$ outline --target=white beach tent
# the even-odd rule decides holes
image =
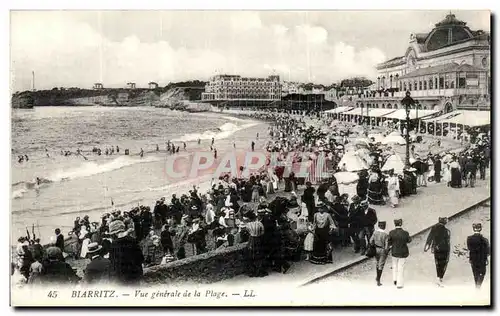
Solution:
[[[352,172],[338,172],[334,174],[336,181],[337,179],[337,184],[341,184],[348,185],[354,183],[359,180],[359,176],[356,173]]]
[[[401,136],[401,133],[398,131],[394,131],[389,134],[386,136]]]
[[[368,169],[368,166],[364,160],[359,157],[356,153],[352,151],[349,151],[344,154],[338,165],[341,169],[344,163],[346,166],[346,170],[350,172],[354,172],[366,169]]]
[[[398,135],[389,135],[383,139],[382,144],[392,144],[405,145],[406,143],[406,141],[402,136]]]
[[[382,134],[369,134],[368,137],[370,140],[373,138],[375,143],[379,143],[379,142],[381,143],[383,141],[384,137]]]
[[[398,154],[394,154],[390,156],[389,156],[383,167],[382,166],[381,171],[388,171],[392,169],[394,169],[394,173],[397,174],[403,174],[404,164],[403,160],[401,158]]]
[[[354,142],[355,145],[361,145],[367,147],[369,146],[370,142],[371,141],[367,138],[357,138]]]

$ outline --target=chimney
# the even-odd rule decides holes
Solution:
[[[35,73],[36,72],[32,71],[32,91],[36,91],[35,88]]]

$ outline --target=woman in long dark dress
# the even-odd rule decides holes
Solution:
[[[382,205],[386,203],[385,202],[383,198],[383,180],[381,174],[376,172],[377,171],[373,171],[370,176],[368,180],[368,188],[367,193],[368,199],[370,204],[378,205]]]
[[[462,186],[462,175],[459,163],[457,161],[455,157],[450,165],[451,177],[451,181],[450,186],[454,188],[461,188]]]
[[[310,261],[316,264],[324,264],[329,261],[328,255],[328,246],[330,242],[330,235],[334,228],[335,228],[335,224],[331,215],[326,212],[326,208],[323,202],[319,202],[317,206],[318,212],[314,214],[314,219],[313,223],[315,238],[314,237],[312,257]]]
[[[360,172],[359,174],[359,178],[356,189],[356,193],[362,200],[366,199],[367,192],[369,184],[368,182],[368,178],[365,172]]]

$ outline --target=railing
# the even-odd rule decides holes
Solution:
[[[414,90],[410,91],[412,97],[446,97],[464,95],[479,95],[486,94],[486,89],[476,88],[456,88],[452,89],[443,89],[421,90]],[[376,93],[375,96],[367,96],[363,95],[360,97],[355,95],[351,96],[353,101],[370,100],[378,100],[390,98],[401,98],[405,97],[406,91],[398,91],[400,92],[388,93]]]

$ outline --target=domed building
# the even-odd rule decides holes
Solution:
[[[368,108],[401,108],[401,100],[405,95],[405,91],[410,91],[412,97],[417,103],[416,108],[426,110],[437,110],[441,112],[449,112],[457,109],[470,110],[490,110],[490,34],[481,30],[471,30],[466,23],[457,19],[455,15],[450,13],[428,33],[411,34],[408,47],[404,55],[389,60],[377,65],[378,76],[375,86],[371,91],[367,91],[356,99],[356,106]]]

